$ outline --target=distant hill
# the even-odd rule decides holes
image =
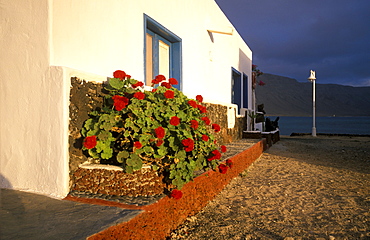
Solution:
[[[265,73],[257,78],[259,82],[261,80],[266,84],[263,86],[257,85],[256,90],[256,100],[257,104],[263,103],[266,115],[279,116],[312,116],[312,84],[308,80],[306,83],[297,81],[291,78]],[[320,84],[316,82],[316,116],[370,116],[370,87],[355,87],[333,84]]]

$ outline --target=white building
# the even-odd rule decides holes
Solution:
[[[193,98],[198,94],[202,94],[206,102],[230,104],[237,103],[239,107],[253,109],[251,73],[252,52],[220,9],[214,0],[39,0],[0,0],[0,37],[1,49],[0,58],[1,128],[0,183],[2,188],[11,188],[30,191],[63,198],[69,192],[68,185],[68,134],[70,77],[75,76],[96,81],[103,81],[112,76],[113,71],[120,69],[138,80],[150,80],[159,73],[179,80],[181,90],[189,97]]]

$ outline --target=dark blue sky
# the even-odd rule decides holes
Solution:
[[[253,62],[263,72],[270,73],[293,78],[299,81],[307,81],[311,69],[316,71],[317,83],[334,83],[355,86],[370,86],[370,0],[216,0],[217,3],[238,31],[253,52]]]

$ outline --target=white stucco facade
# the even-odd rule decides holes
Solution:
[[[89,80],[102,81],[111,76],[113,71],[120,69],[139,80],[144,80],[144,14],[158,22],[181,39],[182,53],[181,59],[182,77],[182,91],[191,98],[201,93],[206,101],[231,104],[231,69],[233,68],[249,77],[249,92],[250,90],[252,52],[213,0],[78,0],[1,0],[0,9],[0,39],[1,47],[0,62],[1,120],[0,183],[2,187],[26,190],[59,197],[65,196],[68,192],[68,133],[70,76],[88,76]],[[248,108],[252,108],[252,93],[248,97]],[[217,31],[212,33],[206,30]]]

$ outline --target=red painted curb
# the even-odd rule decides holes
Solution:
[[[251,147],[229,159],[233,162],[232,168],[228,168],[227,173],[223,174],[211,170],[194,179],[194,181],[188,183],[181,189],[183,196],[179,201],[169,197],[165,197],[153,204],[134,209],[143,209],[145,211],[129,221],[108,228],[87,238],[89,240],[112,239],[130,239],[134,240],[153,239],[164,239],[189,216],[195,215],[198,212],[224,188],[232,179],[236,177],[255,161],[263,152],[266,148],[266,138]],[[122,205],[118,207],[127,208]]]

